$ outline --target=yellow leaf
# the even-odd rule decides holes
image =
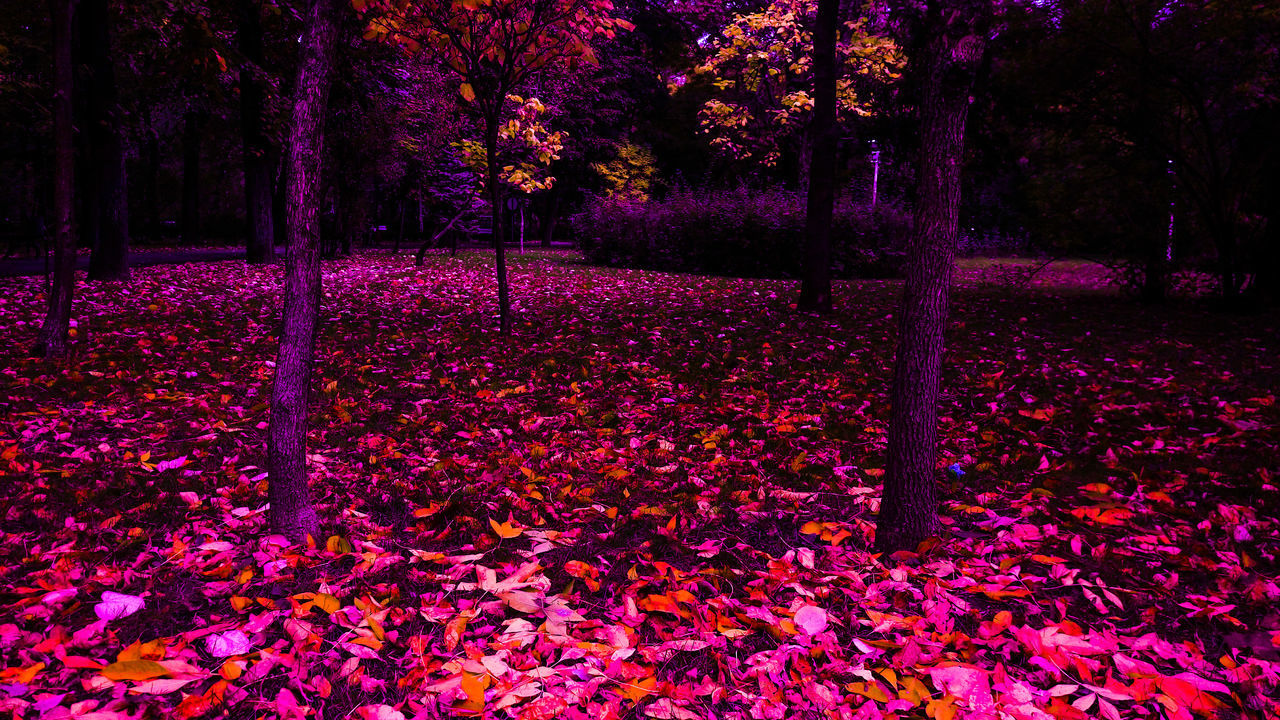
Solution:
[[[926,708],[926,714],[930,717],[936,720],[953,720],[957,713],[957,708],[953,703],[955,698],[949,695],[942,698],[928,701]]]
[[[335,596],[325,593],[316,593],[314,597],[314,604],[324,612],[330,614],[338,611],[341,607],[341,602]]]
[[[243,660],[226,661],[219,670],[219,674],[225,679],[234,681],[240,677],[243,672],[245,665]]]
[[[846,685],[845,689],[850,692],[866,697],[881,703],[888,703],[889,697],[884,688],[877,682],[872,681],[870,682],[857,682]]]
[[[337,535],[333,535],[328,538],[326,542],[326,550],[331,553],[336,554],[343,554],[353,552],[354,549],[351,543],[344,537]]]
[[[459,88],[460,93],[467,102],[474,102],[476,98],[476,94],[474,89],[470,83],[462,83]]]
[[[157,662],[150,660],[130,660],[126,661],[113,663],[102,670],[102,676],[112,680],[147,680],[168,675],[169,671]]]
[[[803,534],[816,535],[821,533],[823,529],[823,525],[815,521],[809,521],[802,526],[801,531]]]

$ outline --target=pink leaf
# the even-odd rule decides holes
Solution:
[[[806,605],[796,612],[794,619],[796,626],[809,635],[815,635],[825,630],[828,624],[828,617],[826,611],[816,606]]]

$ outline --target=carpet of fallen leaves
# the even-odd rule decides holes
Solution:
[[[131,282],[80,285],[74,357],[56,364],[24,357],[42,314],[41,278],[0,280],[0,708],[18,719],[216,718],[658,718],[1276,718],[1280,667],[1278,317],[1225,317],[1187,305],[1143,309],[1104,289],[1071,287],[1069,272],[1016,288],[979,266],[959,273],[941,421],[945,539],[917,554],[870,554],[883,470],[898,282],[841,282],[834,317],[797,314],[794,283],[595,269],[551,253],[513,257],[514,338],[497,336],[491,257],[432,258],[423,269],[382,253],[327,263],[310,455],[313,491],[327,525],[314,547],[292,546],[265,528],[264,444],[282,271],[235,262],[137,269]]]

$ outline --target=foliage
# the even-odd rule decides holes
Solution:
[[[816,0],[773,0],[765,10],[736,16],[710,45],[708,57],[694,72],[710,77],[724,97],[706,101],[701,112],[702,126],[716,148],[727,157],[773,167],[787,152],[795,153],[813,109],[811,69],[812,34],[809,28],[816,9]],[[837,61],[840,71],[837,82],[838,116],[844,120],[873,114],[873,94],[898,78],[905,56],[891,38],[871,31],[866,16],[844,23],[837,42]]]
[[[595,163],[590,166],[603,182],[607,198],[625,201],[642,202],[649,200],[649,195],[656,173],[655,158],[648,148],[629,142],[618,144],[616,158],[606,163]]]
[[[676,190],[664,199],[638,203],[621,198],[594,198],[573,220],[580,245],[589,260],[603,264],[758,277],[796,277],[799,273],[805,226],[804,198],[792,192],[741,187],[728,190]],[[908,216],[892,206],[882,205],[873,211],[844,198],[836,204],[832,234],[834,274],[838,277],[882,277],[894,275],[900,270],[910,221]]]
[[[426,720],[466,711],[497,719],[836,717],[847,711],[866,718],[1154,718],[1275,717],[1280,662],[1278,482],[1277,317],[1228,318],[1187,309],[1136,308],[1076,284],[1013,292],[960,276],[949,343],[952,393],[941,399],[941,461],[967,473],[944,487],[945,540],[922,555],[895,559],[871,555],[888,416],[886,392],[899,283],[837,283],[833,318],[794,313],[794,282],[692,277],[586,267],[549,254],[516,258],[515,288],[529,308],[515,346],[490,330],[493,279],[482,254],[416,268],[380,253],[327,263],[310,461],[317,500],[330,523],[314,548],[289,544],[265,529],[262,443],[282,270],[236,263],[138,268],[130,284],[82,284],[73,355],[58,365],[23,358],[42,310],[41,278],[0,279],[0,462],[7,488],[0,500],[0,710],[27,718],[361,718]]]
[[[1280,35],[1280,12],[1266,3],[1180,3],[1091,1],[1022,8],[1023,17],[1008,34],[1009,51],[996,59],[994,87],[1001,95],[992,112],[998,130],[992,146],[1014,149],[1010,156],[1022,160],[1019,185],[1029,224],[1047,244],[1075,251],[1094,252],[1132,263],[1138,283],[1160,287],[1171,268],[1164,260],[1172,253],[1174,265],[1211,265],[1220,273],[1220,290],[1227,299],[1237,294],[1251,273],[1249,254],[1257,251],[1259,219],[1242,210],[1242,201],[1261,182],[1271,134],[1260,109],[1276,104],[1275,48]],[[1173,247],[1167,247],[1171,212],[1175,213]]]
[[[499,161],[507,164],[501,166],[498,176],[501,183],[524,194],[550,189],[556,179],[546,172],[546,168],[558,157],[568,133],[561,131],[550,131],[543,124],[541,119],[546,110],[544,104],[536,98],[525,99],[517,95],[509,95],[506,99],[516,107],[512,118],[500,126],[498,136]],[[470,168],[483,189],[489,174],[484,142],[477,140],[463,140],[454,143],[463,164]]]
[[[595,56],[590,41],[597,35],[612,37],[616,31],[629,29],[631,24],[612,15],[613,4],[606,0],[366,0],[356,0],[355,7],[369,17],[365,39],[385,38],[405,45],[411,51],[422,50],[434,55],[461,80],[459,91],[463,98],[476,104],[483,117],[498,116],[508,94],[525,83],[531,76],[562,63],[594,62]]]

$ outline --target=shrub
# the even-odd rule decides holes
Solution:
[[[795,277],[800,274],[804,248],[805,205],[803,195],[779,190],[757,190],[742,187],[718,191],[701,189],[676,191],[664,199],[640,202],[618,198],[592,198],[571,222],[584,254],[591,262],[671,271],[759,277]],[[837,277],[885,277],[899,273],[911,219],[894,207],[882,206],[874,211],[844,199],[837,203],[832,230],[833,274]]]

